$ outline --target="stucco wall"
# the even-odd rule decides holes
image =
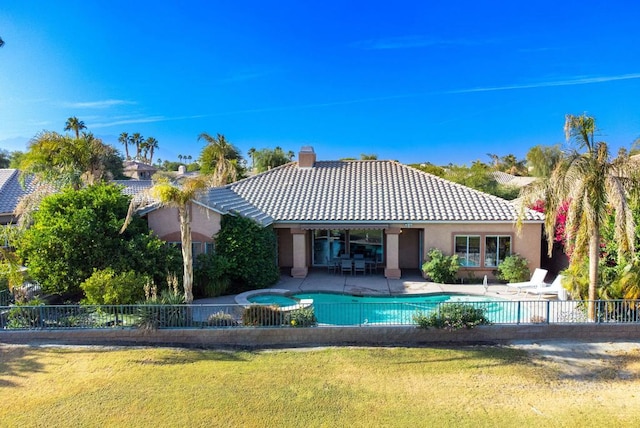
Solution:
[[[211,242],[213,237],[220,229],[220,224],[221,218],[220,214],[197,205],[191,204],[191,214],[192,218],[191,225],[193,239],[202,242]],[[148,213],[148,222],[149,226],[157,236],[164,240],[171,241],[180,241],[180,229],[177,209],[164,207]]]
[[[512,341],[569,340],[600,341],[628,341],[640,339],[640,330],[633,324],[592,324],[565,324],[551,325],[541,324],[480,326],[470,330],[449,331],[440,329],[420,329],[411,326],[387,327],[372,326],[362,327],[264,328],[173,329],[148,331],[133,329],[56,330],[0,331],[0,343],[37,344],[49,343],[85,345],[141,345],[260,348],[264,347],[333,345],[338,346],[368,345],[379,346],[421,346],[430,344],[457,343],[467,344],[508,343]]]
[[[519,232],[514,224],[506,223],[486,224],[488,223],[468,224],[441,223],[443,224],[429,224],[424,227],[424,251],[426,252],[431,248],[438,248],[448,255],[454,254],[454,235],[480,235],[482,244],[486,235],[510,235],[512,239],[512,253],[516,253],[527,259],[531,270],[540,266],[542,224],[524,224]],[[471,274],[478,276],[486,274],[491,278],[495,267],[482,267],[476,268],[461,268],[458,277],[464,278]],[[484,260],[484,245],[481,245],[481,260]]]

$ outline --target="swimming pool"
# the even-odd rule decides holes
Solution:
[[[475,307],[484,309],[486,316],[493,322],[513,322],[515,315],[509,301],[493,297],[489,298],[484,296],[447,293],[423,295],[381,296],[356,296],[334,293],[299,293],[287,296],[279,294],[271,294],[267,293],[250,296],[249,302],[257,304],[268,304],[280,306],[293,306],[303,299],[312,299],[316,317],[321,324],[340,325],[356,325],[371,324],[402,325],[415,324],[413,317],[417,312],[428,313],[433,311],[442,303],[458,302],[467,303]]]

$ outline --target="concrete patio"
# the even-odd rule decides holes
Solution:
[[[404,271],[401,279],[388,279],[381,275],[345,275],[328,273],[325,269],[311,269],[306,278],[294,278],[288,275],[282,275],[279,281],[270,288],[285,289],[294,293],[299,292],[331,292],[358,295],[383,295],[424,294],[450,292],[454,293],[473,294],[489,297],[512,300],[538,300],[537,296],[528,295],[524,292],[519,293],[513,290],[506,291],[505,284],[489,283],[487,289],[481,284],[442,284],[430,282],[422,278],[418,270],[412,271]],[[215,298],[199,299],[193,303],[200,304],[224,304],[235,303],[235,295],[228,295]]]

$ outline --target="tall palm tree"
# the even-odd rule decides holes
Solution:
[[[150,188],[148,193],[152,200],[141,198],[132,200],[121,233],[125,231],[131,221],[132,217],[137,209],[154,202],[158,202],[164,206],[177,209],[180,227],[182,253],[183,259],[183,283],[185,303],[189,304],[193,302],[193,260],[191,226],[191,214],[192,206],[191,201],[197,198],[211,184],[210,177],[203,176],[183,178],[179,183],[171,183],[166,177],[162,177]]]
[[[239,164],[241,157],[237,148],[227,141],[224,135],[218,133],[215,138],[206,133],[202,133],[198,136],[198,140],[204,139],[207,143],[201,154],[201,172],[204,174],[212,175],[219,184],[223,185],[236,180],[239,174]]]
[[[136,156],[135,158],[138,162],[141,158],[141,151],[142,149],[141,144],[143,143],[144,139],[140,133],[134,133],[130,138],[130,143],[136,147]]]
[[[154,152],[159,147],[158,142],[154,137],[148,137],[146,140],[146,147],[148,148],[149,152],[149,157],[148,162],[149,164],[153,164],[153,160]]]
[[[126,160],[130,159],[128,148],[129,142],[130,144],[130,139],[128,133],[124,132],[122,132],[119,137],[118,140],[120,143],[124,145],[125,149]]]
[[[548,242],[554,242],[554,227],[562,205],[568,203],[565,231],[565,240],[572,248],[571,263],[579,263],[587,258],[589,263],[588,314],[589,321],[595,321],[595,302],[598,297],[598,264],[600,256],[600,232],[607,216],[612,209],[615,214],[615,238],[618,243],[619,257],[634,250],[634,220],[628,203],[627,192],[635,183],[628,154],[622,150],[615,159],[611,160],[606,142],[596,142],[594,137],[596,130],[595,119],[584,114],[577,116],[567,114],[565,124],[566,139],[576,141],[578,148],[585,150],[582,154],[575,149],[559,161],[548,179],[538,181],[523,191],[524,206],[532,204],[537,198],[546,201],[545,230]]]
[[[5,43],[1,37],[0,38],[0,47],[4,46]]]
[[[79,120],[78,118],[74,116],[67,119],[64,130],[69,131],[73,130],[75,134],[77,140],[80,136],[80,131],[84,129],[86,129],[86,127],[83,121]]]

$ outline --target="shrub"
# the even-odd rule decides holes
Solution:
[[[200,297],[216,297],[224,294],[230,286],[230,279],[231,265],[225,256],[217,254],[201,254],[197,256],[194,268],[194,284],[193,291],[195,296]]]
[[[237,321],[234,318],[231,314],[226,313],[222,311],[220,311],[210,315],[207,320],[207,324],[210,326],[225,327],[234,327],[238,325]]]
[[[171,289],[163,290],[160,297],[157,296],[157,290],[154,284],[147,283],[144,288],[146,299],[144,302],[140,303],[137,309],[138,315],[136,326],[144,330],[154,330],[163,327],[182,327],[188,325],[189,313],[189,308],[184,305],[184,296],[179,293],[177,281],[175,277],[171,277],[166,281],[174,287]]]
[[[498,279],[508,282],[520,282],[528,280],[530,277],[530,271],[528,267],[528,263],[526,259],[514,253],[513,255],[507,256],[500,264],[497,268],[497,275]]]
[[[275,326],[282,325],[284,320],[283,318],[283,314],[277,306],[259,305],[252,305],[245,308],[242,314],[242,323],[246,326]]]
[[[146,277],[133,271],[129,271],[116,274],[112,268],[107,268],[103,270],[94,270],[93,274],[80,285],[86,296],[82,303],[96,305],[115,305],[132,304],[142,299],[144,295],[144,285],[147,281]]]
[[[9,328],[15,329],[40,327],[42,323],[41,312],[39,306],[45,305],[43,301],[39,299],[33,299],[23,303],[17,303],[9,310],[7,326]]]
[[[421,312],[416,313],[413,317],[414,321],[418,324],[418,327],[426,329],[430,327],[451,330],[458,330],[464,328],[471,329],[478,325],[486,325],[491,324],[490,320],[484,316],[484,309],[480,308],[476,308],[471,305],[459,303],[444,303],[439,306],[437,310],[430,314],[425,314]]]
[[[233,288],[234,293],[240,292],[244,290],[265,288],[275,283],[279,278],[279,270],[276,263],[277,255],[276,249],[277,239],[272,227],[264,227],[253,220],[238,216],[226,215],[222,218],[220,232],[215,236],[216,248],[216,255],[226,258],[229,266],[226,276]]]
[[[458,255],[446,256],[438,249],[432,247],[427,254],[429,260],[422,265],[422,269],[432,281],[440,283],[451,283],[455,282],[456,275],[460,267],[458,257]]]
[[[314,308],[310,306],[311,307],[301,308],[291,311],[288,315],[289,320],[288,324],[294,327],[308,327],[317,325],[317,320],[315,316]]]

